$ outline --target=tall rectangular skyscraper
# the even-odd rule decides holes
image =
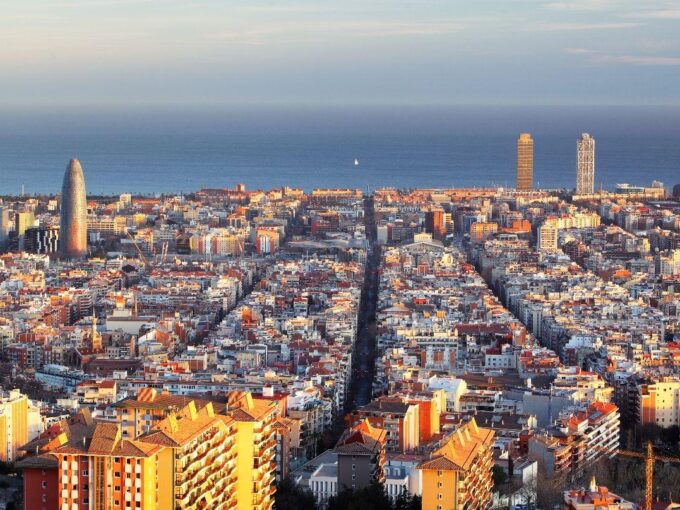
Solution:
[[[585,132],[577,141],[577,162],[576,195],[585,195],[594,193],[595,156],[595,139]]]
[[[518,191],[531,191],[533,188],[533,168],[534,142],[529,133],[521,133],[517,142],[517,180],[516,187]]]

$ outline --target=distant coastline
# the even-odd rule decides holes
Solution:
[[[391,186],[399,188],[432,187],[514,186],[515,172],[515,138],[520,131],[532,131],[536,145],[534,184],[542,188],[573,188],[575,176],[575,142],[583,130],[597,136],[596,187],[611,189],[620,182],[649,186],[656,179],[670,189],[680,177],[680,108],[638,107],[507,107],[428,107],[322,108],[246,107],[218,109],[210,113],[206,108],[147,109],[136,111],[32,110],[28,113],[15,110],[0,114],[0,195],[20,195],[23,184],[26,194],[58,192],[65,162],[74,155],[80,158],[88,178],[88,192],[94,195],[113,195],[123,192],[143,193],[185,193],[205,187],[232,187],[241,181],[250,189],[268,189],[287,185],[308,190],[317,187],[352,187],[364,189]],[[360,167],[353,165],[356,157],[362,162]]]

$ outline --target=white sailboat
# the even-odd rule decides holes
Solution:
[[[354,161],[354,166],[359,166],[359,160],[355,158]]]

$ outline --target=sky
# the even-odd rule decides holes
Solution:
[[[680,0],[337,0],[3,0],[0,18],[0,105],[17,106],[123,104],[385,104],[549,104],[680,105]]]

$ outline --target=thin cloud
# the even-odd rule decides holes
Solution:
[[[598,51],[585,48],[565,48],[564,53],[572,55],[582,55],[587,56],[590,62],[599,64],[606,63],[611,63],[628,64],[642,66],[680,66],[680,57],[670,56],[646,55],[617,55],[609,54]]]
[[[609,62],[647,66],[680,66],[680,57],[654,56],[621,55],[621,56],[603,55],[597,59],[601,62]]]
[[[593,50],[588,49],[584,48],[565,48],[565,53],[573,55],[585,55],[589,54],[598,53]]]
[[[636,12],[623,15],[623,17],[634,18],[646,19],[665,20],[680,20],[680,9],[660,9],[658,10],[653,10],[641,12]]]
[[[641,23],[633,22],[614,22],[610,23],[551,23],[540,25],[532,29],[532,31],[578,31],[601,30],[617,30],[634,28],[641,26]]]
[[[573,1],[549,2],[544,4],[543,7],[556,10],[579,11],[596,11],[605,10],[616,6],[622,2],[614,0],[577,0]]]
[[[386,37],[409,36],[429,36],[442,35],[460,31],[467,27],[465,23],[453,22],[325,22],[311,25],[294,23],[260,30],[238,30],[208,34],[205,38],[253,44],[262,44],[270,40],[275,41],[301,41],[315,39],[330,33],[335,33],[353,37]]]

